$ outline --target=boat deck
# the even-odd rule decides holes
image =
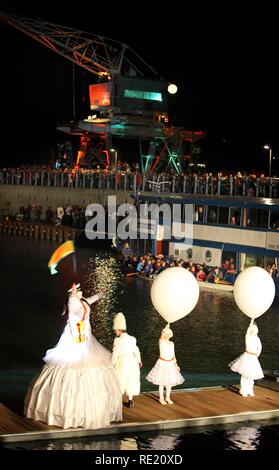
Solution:
[[[130,408],[123,407],[123,421],[116,423],[112,423],[109,427],[95,430],[77,428],[64,430],[55,426],[49,426],[41,422],[25,418],[4,404],[0,404],[0,442],[18,442],[42,440],[49,440],[63,438],[72,438],[86,436],[96,436],[171,429],[229,423],[253,420],[268,419],[279,417],[279,384],[275,382],[262,381],[261,385],[255,386],[255,397],[243,397],[239,395],[237,386],[226,387],[213,387],[172,391],[173,405],[161,405],[158,401],[158,392],[143,393],[134,399],[136,407]]]
[[[198,281],[199,287],[202,289],[207,289],[220,291],[225,292],[233,292],[234,286],[231,284],[223,282],[217,283],[204,282]],[[144,274],[133,272],[129,273],[128,273],[124,276],[127,278],[131,278],[133,279],[138,278],[142,279],[146,281],[152,281],[155,279],[145,276]]]
[[[216,291],[226,292],[230,292],[232,293],[234,289],[234,286],[230,284],[214,283],[206,282],[202,282],[198,281],[199,286],[201,289],[218,290]]]

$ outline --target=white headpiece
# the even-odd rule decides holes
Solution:
[[[80,289],[81,291],[80,287],[80,283],[76,284],[74,282],[72,286],[68,291],[69,293],[74,294],[78,292]]]
[[[171,329],[170,330],[170,325],[169,322],[163,330],[162,329],[161,336],[165,336],[168,340],[169,339],[173,336],[173,333]]]
[[[256,324],[255,323],[251,323],[248,328],[247,333],[249,334],[251,333],[258,334],[258,328]]]
[[[121,312],[120,312],[116,314],[114,318],[113,327],[114,330],[127,330],[126,321],[124,314]]]

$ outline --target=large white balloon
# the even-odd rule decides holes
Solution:
[[[169,268],[161,272],[155,279],[151,288],[151,299],[154,306],[158,312],[168,323],[172,323],[187,315],[193,310],[197,303],[199,296],[199,286],[195,277],[187,270],[181,267],[177,267],[173,268]]]
[[[259,267],[251,267],[246,269],[238,275],[234,287],[234,298],[240,310],[250,318],[257,318],[266,312],[273,302],[275,294],[275,285],[273,280],[267,271]]]

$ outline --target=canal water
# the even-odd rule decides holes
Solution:
[[[103,345],[111,349],[113,339],[112,318],[118,310],[125,314],[129,333],[136,336],[142,355],[141,383],[143,391],[154,390],[154,386],[145,380],[145,376],[156,361],[158,354],[158,339],[165,322],[152,306],[150,295],[151,282],[143,279],[122,277],[111,255],[102,253],[90,248],[76,246],[76,264],[71,255],[61,261],[57,268],[58,274],[52,276],[47,266],[49,258],[58,245],[56,242],[0,235],[0,246],[2,301],[0,339],[1,344],[0,367],[0,400],[16,408],[21,406],[29,383],[43,365],[42,358],[46,350],[54,346],[61,335],[65,322],[65,317],[61,315],[67,292],[74,280],[82,283],[85,296],[92,294],[99,287],[108,286],[108,295],[102,304],[93,307],[92,325],[94,334]],[[231,293],[201,290],[197,306],[190,314],[172,325],[177,359],[186,381],[179,388],[192,388],[234,384],[239,382],[239,376],[230,371],[227,364],[243,351],[245,333],[250,320],[237,307]],[[266,422],[248,423],[198,429],[138,434],[107,439],[88,438],[27,444],[7,445],[6,448],[75,449],[167,449],[210,448],[223,449],[268,448],[279,441],[279,419]],[[263,369],[279,369],[279,309],[276,301],[269,310],[257,320],[263,350],[260,359]],[[268,432],[272,438],[266,439]]]

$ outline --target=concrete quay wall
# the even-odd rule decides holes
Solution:
[[[130,196],[132,191],[117,190],[73,188],[38,186],[0,185],[0,215],[15,215],[21,206],[26,206],[35,204],[41,206],[43,210],[43,219],[44,217],[44,211],[49,207],[54,210],[59,206],[76,205],[80,207],[95,203],[106,205],[108,195],[117,197],[117,205],[124,203],[133,203],[134,201]]]

